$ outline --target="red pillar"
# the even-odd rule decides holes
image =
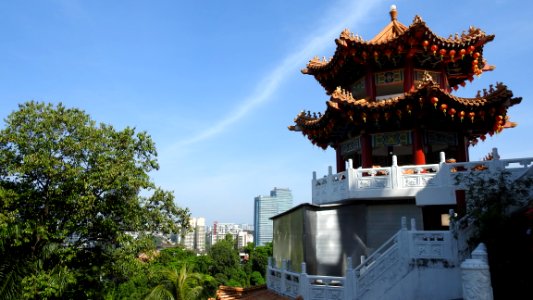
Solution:
[[[346,170],[346,164],[341,154],[341,148],[339,145],[336,150],[336,164],[337,174]]]
[[[410,56],[406,58],[406,62],[404,72],[404,92],[410,92],[414,87],[414,70],[413,66],[412,57]]]
[[[364,133],[360,135],[361,149],[361,159],[362,167],[365,168],[371,168],[372,166],[372,145],[371,136],[368,134]]]
[[[412,132],[413,142],[412,140],[413,148],[413,163],[416,165],[421,165],[426,164],[425,155],[423,148],[423,140],[422,133],[421,129],[417,128],[415,128]]]
[[[458,144],[456,156],[456,160],[459,162],[466,162],[468,161],[468,157],[467,152],[468,150],[466,145],[464,136],[460,134],[458,136]]]
[[[374,78],[374,73],[371,67],[367,65],[366,72],[365,85],[366,93],[370,100],[371,99],[375,99],[376,95],[376,92]]]

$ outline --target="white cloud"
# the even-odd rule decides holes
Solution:
[[[266,74],[261,81],[256,84],[255,91],[241,102],[235,110],[231,111],[223,118],[206,129],[173,144],[170,148],[174,150],[183,149],[182,147],[201,142],[215,136],[224,131],[244,117],[251,111],[268,101],[271,97],[280,87],[284,80],[294,73],[294,70],[302,67],[305,61],[318,53],[323,49],[330,45],[332,40],[337,37],[344,28],[351,27],[357,27],[381,1],[364,0],[362,1],[339,1],[335,7],[325,14],[325,20],[318,30],[309,34],[307,38],[302,39],[301,45],[306,45],[302,48],[296,49],[285,57],[281,63],[270,72]]]

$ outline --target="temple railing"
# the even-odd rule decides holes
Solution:
[[[448,270],[459,267],[459,260],[457,248],[457,242],[452,231],[417,231],[414,219],[411,220],[411,228],[407,229],[405,218],[402,218],[402,226],[400,230],[367,258],[362,257],[361,262],[356,268],[352,268],[352,258],[347,258],[347,268],[344,277],[339,277],[312,275],[306,273],[306,264],[302,262],[300,274],[287,269],[289,265],[287,261],[283,261],[280,268],[274,265],[270,257],[267,272],[267,287],[279,294],[288,296],[294,299],[299,296],[309,300],[328,299],[350,300],[355,299],[374,299],[379,296],[372,293],[378,291],[382,292],[395,285],[400,281],[416,266],[430,262],[434,264],[431,268]]]
[[[353,168],[351,159],[347,163],[347,169],[339,173],[332,173],[332,167],[329,167],[328,174],[319,179],[313,171],[312,188],[312,204],[324,204],[351,199],[380,199],[396,197],[415,197],[417,204],[427,205],[436,204],[455,204],[455,190],[463,188],[458,184],[457,175],[469,172],[482,172],[488,174],[504,171],[509,172],[512,178],[517,178],[529,170],[533,164],[533,158],[500,159],[496,149],[493,149],[492,159],[483,161],[447,163],[442,152],[440,156],[440,162],[436,164],[398,166],[395,155],[391,166],[387,167],[361,168]],[[436,193],[440,197],[435,197]]]

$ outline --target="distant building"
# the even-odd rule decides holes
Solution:
[[[273,223],[270,218],[291,209],[293,205],[293,197],[289,188],[275,188],[270,192],[270,196],[259,196],[255,197],[254,202],[254,241],[256,246],[262,246],[269,242],[272,242],[273,236]]]
[[[229,233],[236,242],[237,249],[241,249],[245,246],[250,242],[253,242],[253,225],[249,224],[224,223],[220,223],[217,221],[215,221],[211,229],[206,233],[208,244],[207,246],[209,247],[213,245],[217,242],[225,239]]]
[[[254,240],[253,235],[253,231],[244,230],[238,233],[237,247],[238,249],[242,249],[249,243],[253,243]]]
[[[191,218],[191,229],[184,236],[182,240],[182,244],[186,249],[194,251],[198,253],[203,253],[206,249],[206,231],[205,218]]]

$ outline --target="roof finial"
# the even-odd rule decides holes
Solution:
[[[397,12],[396,5],[391,5],[390,11],[391,21],[395,21],[397,18]]]

